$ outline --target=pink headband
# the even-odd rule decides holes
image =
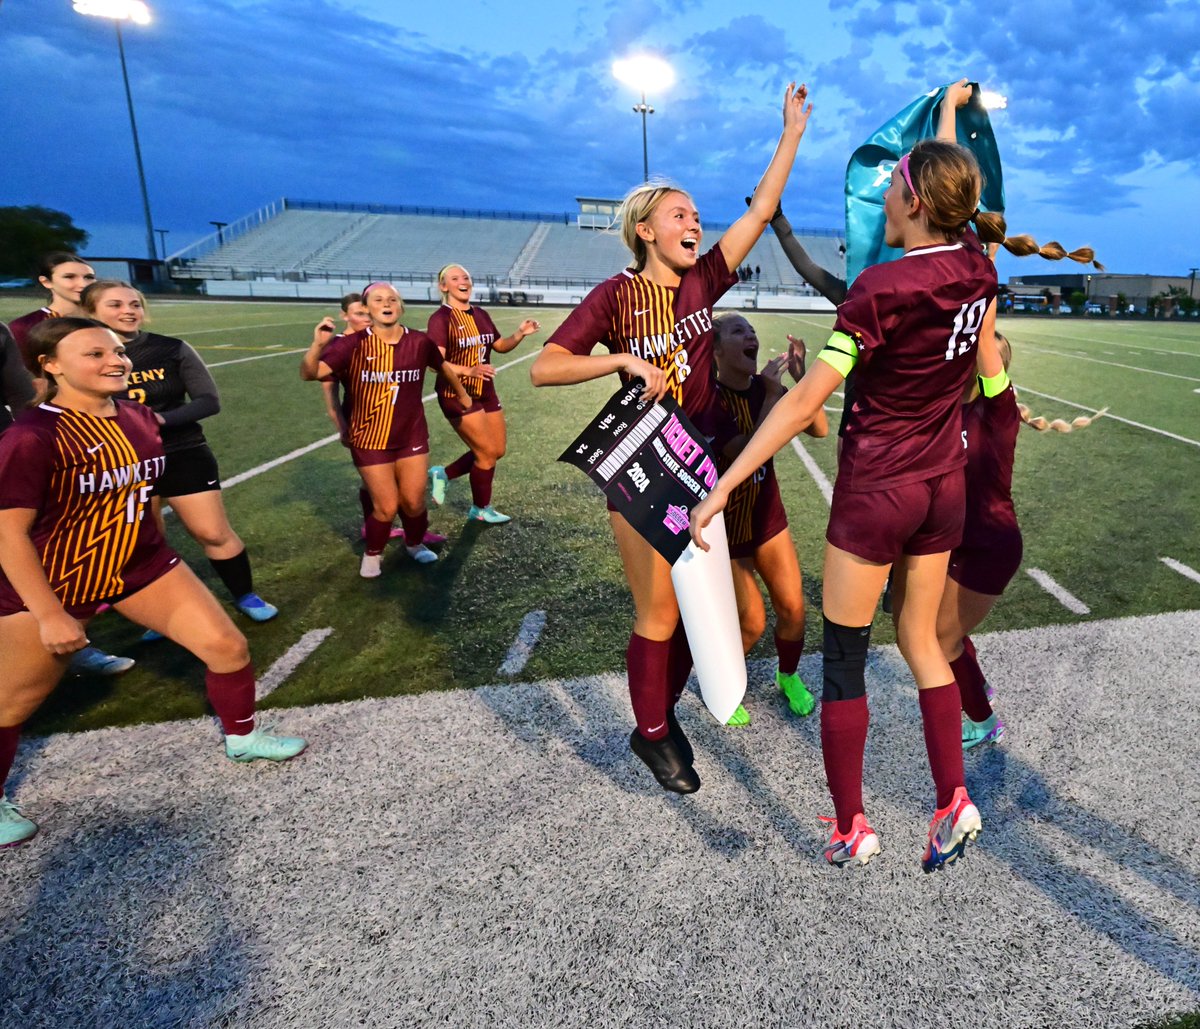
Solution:
[[[896,167],[898,168],[911,193],[915,198],[920,199],[911,179],[909,169],[909,162],[910,154],[906,153],[899,161]]]
[[[394,288],[390,283],[382,281],[377,281],[369,284],[362,292],[363,303],[365,303],[370,293],[374,288],[379,287]]]

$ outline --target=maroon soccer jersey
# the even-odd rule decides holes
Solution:
[[[474,306],[464,311],[443,305],[430,316],[426,332],[451,363],[467,367],[488,363],[494,342],[500,337],[498,330],[485,310]],[[462,384],[467,393],[476,400],[493,400],[496,394],[493,380],[464,378]],[[448,383],[443,383],[439,390],[439,397],[453,401],[458,396]]]
[[[964,528],[963,547],[988,547],[1000,537],[1008,538],[1018,526],[1011,493],[1016,441],[1021,422],[1014,390],[1011,383],[1003,391],[991,398],[981,395],[963,408],[963,425],[967,441],[966,518]]]
[[[48,308],[44,307],[14,320],[9,324],[9,328],[19,348],[26,367],[35,378],[44,377],[40,367],[33,361],[29,350],[28,335],[30,330],[36,325],[57,315]]]
[[[600,342],[612,353],[630,353],[664,370],[670,393],[701,431],[709,432],[716,402],[714,389],[712,306],[737,281],[737,275],[729,270],[718,242],[683,274],[678,287],[665,287],[627,269],[594,288],[548,340],[573,353],[586,356]]]
[[[444,362],[441,352],[431,338],[423,332],[406,329],[397,344],[385,343],[368,328],[358,332],[338,337],[325,348],[320,358],[344,386],[349,404],[350,441],[354,448],[366,450],[408,450],[421,453],[429,444],[422,395],[426,368],[440,369]]]
[[[854,282],[838,311],[834,331],[850,337],[858,351],[852,403],[845,418],[839,477],[845,490],[872,491],[929,479],[963,465],[966,456],[959,409],[963,389],[975,370],[978,338],[984,316],[997,291],[996,271],[970,232],[958,243],[915,248],[899,259],[865,269]]]
[[[0,508],[36,510],[37,514],[30,534],[52,589],[67,609],[124,594],[131,586],[126,573],[170,553],[148,508],[151,489],[166,465],[154,412],[134,402],[117,401],[116,417],[102,418],[46,403],[21,415],[0,439]],[[22,606],[6,577],[0,571],[0,599],[10,611]]]
[[[773,460],[769,460],[731,492],[725,511],[725,521],[731,557],[745,556],[787,527],[786,515],[782,506]],[[736,436],[752,434],[766,399],[766,384],[761,375],[754,375],[746,390],[736,390],[717,382],[719,420],[713,444],[718,453]]]

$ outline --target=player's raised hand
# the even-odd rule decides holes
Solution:
[[[807,85],[801,84],[798,88],[793,81],[788,85],[785,95],[783,107],[783,119],[785,131],[789,129],[796,130],[802,137],[813,108],[811,103],[805,106],[808,96]]]
[[[518,328],[518,331],[522,337],[528,336],[540,330],[540,322],[534,319],[525,319]]]
[[[789,344],[787,356],[788,368],[789,373],[795,382],[799,382],[806,372],[806,343],[788,333],[787,337]]]
[[[336,325],[333,319],[327,316],[320,321],[314,328],[313,340],[313,344],[319,346],[323,347],[333,339],[336,334]]]
[[[951,104],[955,108],[962,108],[970,99],[974,90],[967,78],[964,78],[947,87],[944,102]]]
[[[782,383],[782,377],[783,369],[788,362],[788,354],[782,354],[773,358],[765,364],[760,373],[769,388],[774,392],[778,393],[787,392]]]

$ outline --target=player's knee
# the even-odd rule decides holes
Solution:
[[[209,527],[204,527],[197,531],[192,533],[197,542],[204,548],[215,549],[228,547],[236,538],[231,528]]]
[[[206,644],[205,664],[218,670],[238,670],[250,662],[250,656],[248,643],[244,635],[230,622],[211,638]]]
[[[762,636],[766,628],[766,621],[765,612],[761,610],[753,610],[742,613],[740,620],[742,637],[747,650],[753,646]]]
[[[865,667],[872,626],[858,627],[843,626],[824,618],[824,641],[823,645],[824,671],[823,701],[851,700],[865,695]]]
[[[376,520],[389,523],[394,520],[398,512],[399,507],[398,503],[383,504],[376,502],[374,504],[372,515]]]
[[[789,639],[802,638],[805,622],[805,608],[802,595],[795,598],[773,600],[772,605],[776,615],[777,630],[779,634]]]

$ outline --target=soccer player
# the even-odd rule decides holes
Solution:
[[[36,400],[45,394],[47,383],[29,350],[28,336],[33,327],[51,318],[67,316],[81,316],[85,313],[79,303],[82,292],[95,278],[94,270],[72,252],[56,251],[44,255],[38,263],[38,282],[51,293],[46,305],[11,322],[10,329],[26,367],[33,379]],[[119,675],[134,667],[134,659],[124,656],[113,655],[90,645],[77,650],[72,656],[70,670],[74,674],[89,674],[103,676]]]
[[[12,416],[31,404],[36,396],[32,378],[25,366],[23,356],[6,325],[0,322],[0,434],[12,423]]]
[[[726,512],[726,528],[744,650],[748,653],[766,629],[766,612],[755,576],[756,571],[766,585],[776,619],[774,641],[778,662],[775,680],[794,714],[803,717],[813,712],[816,702],[797,672],[804,642],[805,614],[801,570],[781,499],[772,458],[732,491]],[[785,365],[796,383],[805,374],[805,343],[789,335],[788,352],[771,360],[758,372],[759,339],[752,325],[740,314],[726,313],[714,319],[716,381],[722,410],[727,414],[727,423],[714,441],[724,468],[735,458],[758,425],[787,391],[781,380]],[[828,434],[828,422],[823,409],[803,431],[819,439]],[[728,725],[749,725],[750,716],[740,705]]]
[[[982,824],[964,785],[959,692],[937,637],[937,619],[950,552],[962,539],[965,453],[959,404],[968,380],[977,370],[988,382],[1004,372],[994,339],[996,274],[979,241],[1000,243],[1014,253],[1065,256],[1061,247],[1041,247],[1027,237],[1006,238],[1003,216],[978,210],[982,181],[977,162],[967,149],[941,140],[924,140],[896,164],[885,199],[886,242],[905,251],[901,259],[866,269],[850,287],[829,342],[799,385],[779,401],[716,487],[692,512],[691,536],[702,547],[702,527],[727,504],[730,492],[810,421],[852,368],[859,379],[855,405],[848,415],[828,528],[823,587],[824,665],[821,729],[826,772],[836,814],[836,827],[824,857],[833,864],[865,863],[880,851],[879,839],[863,814],[862,763],[868,720],[864,673],[872,616],[889,570],[894,567],[894,612],[899,646],[916,680],[937,801],[921,865],[929,872],[958,857]]]
[[[718,413],[712,354],[712,307],[737,280],[737,271],[765,229],[776,208],[812,109],[804,85],[785,89],[782,135],[747,212],[701,257],[701,222],[692,198],[678,187],[650,182],[629,192],[621,208],[622,239],[633,255],[632,266],[593,289],[550,338],[531,368],[534,386],[571,385],[618,373],[624,381],[642,379],[645,397],[655,401],[670,392],[701,431],[711,434]],[[629,690],[637,726],[630,736],[631,749],[647,765],[665,790],[688,794],[700,788],[689,743],[675,718],[674,707],[684,688],[692,664],[667,561],[617,513],[610,510],[610,520],[634,601],[635,619],[627,654]],[[606,346],[607,354],[590,353],[599,344]]]
[[[209,591],[165,543],[155,519],[148,516],[149,497],[166,464],[157,418],[147,406],[114,399],[127,388],[130,365],[121,339],[97,321],[67,316],[37,326],[28,334],[29,351],[48,381],[49,399],[21,415],[0,440],[0,652],[5,656],[0,671],[0,846],[13,846],[33,837],[38,828],[2,792],[14,760],[21,727],[53,689],[68,666],[69,656],[87,644],[87,624],[101,604],[110,604],[133,621],[171,637],[205,663],[207,694],[223,726],[226,757],[236,761],[290,759],[306,748],[303,738],[272,736],[255,726],[255,678],[245,640]]]
[[[255,593],[250,560],[244,543],[230,524],[223,502],[218,465],[199,422],[220,411],[218,388],[197,352],[186,341],[143,330],[147,315],[144,296],[125,281],[99,279],[84,290],[79,303],[87,315],[100,321],[122,338],[132,366],[126,398],[149,406],[158,423],[168,464],[153,488],[153,512],[160,520],[162,503],[169,504],[193,539],[201,546],[210,564],[225,585],[237,609],[258,623],[276,618],[279,610]]]
[[[505,524],[512,518],[495,510],[491,503],[495,466],[506,450],[506,422],[492,379],[467,375],[462,383],[474,402],[468,410],[462,408],[449,384],[438,390],[438,402],[444,416],[469,449],[450,465],[430,468],[431,495],[435,504],[442,505],[448,482],[468,474],[473,498],[467,519],[493,524]],[[489,364],[491,353],[506,353],[516,348],[522,340],[541,328],[538,321],[526,318],[511,335],[503,338],[485,309],[471,304],[473,281],[464,266],[450,263],[439,271],[438,283],[444,302],[430,317],[426,331],[447,359],[468,370]]]
[[[465,409],[473,402],[462,386],[456,366],[446,360],[426,333],[409,329],[400,323],[405,307],[393,285],[376,281],[361,293],[371,318],[371,326],[333,341],[335,325],[330,318],[318,325],[314,340],[301,362],[300,375],[305,381],[339,379],[350,401],[350,446],[352,458],[370,495],[374,508],[367,520],[366,548],[360,565],[360,576],[373,579],[381,574],[382,554],[398,510],[402,519],[408,554],[421,565],[437,561],[437,555],[422,542],[429,521],[424,498],[427,475],[428,431],[421,397],[426,367],[445,375]]]

